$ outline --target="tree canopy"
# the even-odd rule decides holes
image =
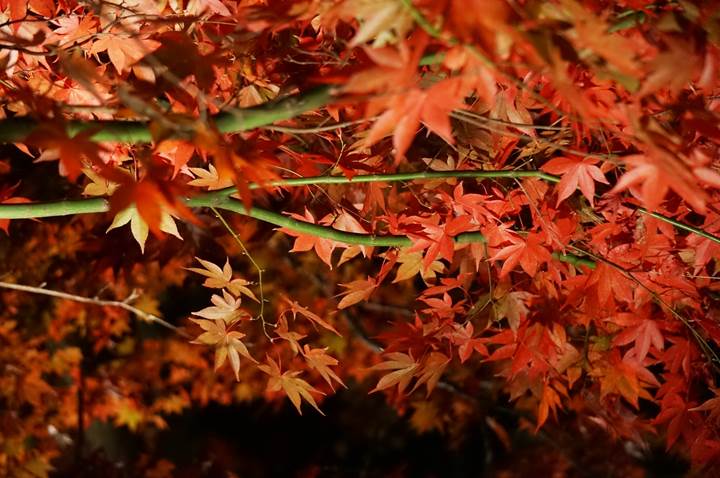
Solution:
[[[698,473],[708,473],[720,458],[720,9],[717,1],[561,0],[0,0],[0,230],[0,259],[0,475],[42,477],[86,455],[89,429],[104,422],[145,436],[166,429],[172,417],[211,406],[261,402],[278,409],[289,402],[299,414],[325,414],[325,404],[340,390],[357,389],[383,399],[419,433],[434,431],[453,443],[481,428],[496,449],[514,450],[516,433],[553,440],[569,429],[589,445],[600,435],[640,457],[658,446],[688,460]],[[133,473],[173,477],[175,463],[146,454],[134,464]],[[581,451],[555,446],[549,469],[566,473]],[[621,476],[639,473],[639,464],[607,454]]]

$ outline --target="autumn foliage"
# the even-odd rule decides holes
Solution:
[[[563,428],[580,442],[614,444],[600,460],[620,462],[614,476],[643,476],[637,458],[659,449],[689,462],[693,473],[708,477],[720,461],[720,3],[715,1],[505,0],[0,0],[0,229],[0,476],[31,477],[71,469],[89,455],[87,429],[100,422],[141,434],[166,429],[171,418],[216,404],[263,403],[279,409],[288,402],[299,414],[324,414],[331,397],[359,390],[367,400],[382,398],[419,433],[436,432],[456,444],[478,426],[501,453],[522,455],[518,434],[563,442]],[[545,445],[548,476],[574,476],[581,451]],[[135,476],[174,476],[177,464],[147,453],[132,464]],[[306,476],[325,476],[319,467]]]

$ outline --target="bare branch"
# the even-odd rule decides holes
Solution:
[[[178,327],[153,314],[148,313],[128,303],[136,297],[134,293],[125,301],[107,300],[85,297],[54,290],[44,288],[4,282],[0,282],[0,288],[8,289],[42,295],[88,304],[99,306],[117,307],[126,310],[146,322],[160,325],[172,331],[185,338],[192,338]]]

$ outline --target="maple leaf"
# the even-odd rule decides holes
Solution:
[[[91,139],[98,129],[82,131],[70,137],[61,124],[50,123],[43,124],[38,128],[26,139],[26,143],[45,149],[44,153],[36,160],[39,162],[59,159],[59,170],[61,175],[67,176],[70,181],[75,181],[82,171],[86,162],[93,164],[102,164],[99,154],[106,149]]]
[[[107,170],[108,176],[121,184],[110,198],[110,213],[117,214],[133,206],[146,226],[157,235],[162,236],[162,232],[169,232],[176,227],[170,216],[177,214],[182,214],[189,220],[193,219],[189,211],[179,198],[168,198],[169,191],[165,189],[166,184],[157,182],[148,177],[136,182],[125,173],[118,173],[114,170]],[[165,231],[160,227],[162,225],[171,230]]]
[[[296,372],[287,371],[283,373],[280,368],[280,365],[269,357],[266,357],[266,363],[258,366],[259,369],[270,376],[268,383],[268,390],[272,392],[283,390],[297,410],[302,416],[301,403],[303,399],[307,402],[322,415],[325,415],[319,408],[314,398],[311,393],[325,394],[317,390],[304,380],[296,377],[302,372],[294,371]]]
[[[181,170],[186,171],[187,167],[186,166],[194,154],[196,149],[194,144],[187,141],[171,139],[160,142],[156,147],[156,151],[158,155],[168,161],[173,167],[173,173],[172,178],[175,178]]]
[[[611,393],[616,393],[623,397],[636,408],[638,408],[638,399],[641,398],[652,400],[652,396],[647,392],[646,388],[648,385],[659,386],[659,383],[652,373],[645,368],[639,361],[629,356],[621,358],[618,351],[614,350],[604,367],[599,367],[591,371],[591,375],[600,377],[601,394],[602,398]]]
[[[468,321],[465,326],[455,323],[453,332],[450,335],[450,339],[454,345],[459,346],[458,351],[459,356],[462,364],[468,359],[469,359],[473,352],[476,351],[486,357],[490,354],[488,351],[482,340],[474,337],[474,327],[472,323]]]
[[[575,190],[579,187],[582,193],[588,200],[592,207],[594,205],[595,181],[605,184],[609,184],[599,167],[594,165],[600,160],[596,158],[583,158],[576,156],[566,156],[553,159],[544,164],[541,169],[550,173],[563,175],[557,187],[558,195],[557,205],[573,194]]]
[[[211,296],[211,301],[214,305],[193,313],[193,314],[206,319],[215,320],[221,320],[230,325],[244,317],[250,316],[246,311],[240,309],[241,299],[235,297],[223,289],[223,296],[215,295]]]
[[[642,361],[647,355],[652,344],[658,351],[664,350],[664,339],[656,320],[640,317],[638,317],[638,313],[622,313],[608,319],[609,321],[624,327],[622,331],[613,338],[613,345],[625,345],[630,343],[634,343],[634,349],[637,360]]]
[[[451,358],[440,352],[432,351],[422,363],[421,367],[417,373],[418,377],[416,382],[410,393],[416,390],[420,385],[425,384],[427,391],[426,396],[429,397],[429,396],[437,384],[450,361]]]
[[[662,397],[661,405],[661,412],[653,419],[653,424],[660,424],[668,422],[667,427],[666,449],[669,450],[682,434],[684,434],[687,430],[692,428],[692,412],[698,411],[697,408],[690,408],[694,403],[688,403],[676,393],[672,392]],[[667,381],[663,386],[668,385]],[[659,396],[662,391],[658,391]]]
[[[300,304],[285,297],[285,301],[289,308],[280,313],[281,316],[286,314],[288,312],[292,313],[293,320],[295,320],[298,314],[316,324],[324,328],[333,332],[339,336],[341,335],[334,327],[319,316]]]
[[[681,161],[665,154],[657,152],[653,155],[646,154],[626,156],[622,158],[623,162],[630,166],[630,170],[621,177],[610,192],[612,194],[628,189],[637,184],[642,184],[638,195],[648,209],[652,211],[657,209],[662,202],[669,190],[673,190],[690,204],[697,211],[704,214],[706,209],[707,196],[703,190],[698,187],[694,178]]]
[[[221,177],[217,170],[213,164],[209,164],[208,170],[200,168],[189,168],[189,171],[198,178],[188,182],[188,185],[199,187],[206,187],[210,190],[224,189],[233,185],[233,181],[231,177]]]
[[[443,422],[436,404],[430,401],[425,400],[421,401],[412,402],[413,412],[410,419],[411,426],[420,434],[428,432],[435,429],[443,431]]]
[[[435,133],[450,144],[454,144],[449,114],[454,110],[464,108],[463,98],[469,90],[468,85],[462,78],[452,78],[441,81],[427,90],[411,90],[392,98],[389,103],[389,107],[376,121],[368,134],[367,145],[372,145],[393,131],[393,145],[395,149],[396,162],[403,158],[417,132],[421,123],[425,125],[431,132]]]
[[[374,290],[377,288],[378,284],[376,279],[369,277],[366,279],[360,279],[344,284],[339,284],[349,290],[343,292],[344,297],[343,298],[338,305],[338,309],[343,309],[362,301],[367,300]]]
[[[19,184],[1,189],[0,190],[0,204],[16,204],[27,203],[32,202],[28,199],[23,197],[17,196],[12,196],[14,192]],[[8,230],[10,222],[10,219],[0,219],[0,230],[4,230],[5,234],[9,234]]]
[[[413,25],[413,20],[409,10],[398,0],[359,0],[350,2],[344,2],[337,11],[336,14],[345,19],[357,19],[360,25],[355,35],[349,43],[349,47],[354,47],[372,40],[372,46],[377,48],[406,37]]]
[[[244,295],[259,303],[259,301],[251,290],[247,287],[251,282],[241,279],[232,279],[232,269],[229,263],[229,258],[226,258],[226,262],[222,269],[217,265],[213,263],[196,257],[203,267],[204,268],[187,268],[189,270],[204,276],[208,278],[203,283],[203,287],[225,289],[237,297]]]
[[[687,86],[699,64],[699,58],[693,54],[695,48],[691,39],[687,39],[680,36],[676,38],[668,36],[665,41],[668,48],[658,54],[652,62],[652,66],[637,96],[644,96],[655,92],[660,89],[667,89],[676,92]],[[683,65],[682,69],[677,68],[677,65]]]
[[[130,223],[131,231],[133,236],[140,247],[143,254],[145,245],[149,232],[149,226],[140,215],[136,207],[133,205],[115,215],[113,221],[106,231],[107,233],[111,230],[125,225]],[[159,229],[182,240],[172,216],[165,211],[162,211],[160,220]]]
[[[165,414],[178,414],[182,413],[184,409],[189,408],[190,402],[186,394],[173,394],[155,400],[153,404],[153,409],[160,411]]]
[[[543,386],[542,396],[538,406],[537,425],[536,429],[539,429],[546,421],[551,412],[556,419],[557,417],[557,408],[561,406],[561,400],[559,394],[549,385],[546,382]]]
[[[427,35],[415,35],[406,42],[401,42],[397,48],[388,48],[366,49],[366,53],[380,66],[355,74],[345,87],[346,91],[356,93],[367,93],[373,91],[395,91],[400,88],[406,88],[402,93],[383,97],[370,102],[367,111],[368,116],[382,112],[371,128],[363,144],[367,146],[371,146],[392,132],[396,164],[403,158],[414,138],[421,123],[450,144],[454,143],[449,115],[453,110],[465,107],[464,98],[475,86],[474,79],[462,76],[443,79],[424,91],[415,87],[415,67],[427,43]]]
[[[88,52],[93,55],[106,51],[110,59],[118,74],[121,74],[144,57],[160,47],[161,43],[150,39],[143,39],[133,36],[114,33],[101,33],[96,36],[97,40],[93,42]]]
[[[706,411],[710,412],[708,418],[716,423],[720,423],[720,389],[716,388],[711,391],[715,394],[715,397],[709,399],[697,407],[689,408],[688,411]]]
[[[345,246],[340,243],[327,239],[320,238],[316,236],[308,234],[304,234],[285,228],[281,228],[278,230],[296,238],[294,245],[290,252],[302,252],[314,249],[319,258],[324,262],[332,269],[332,251],[339,246]],[[312,223],[316,223],[314,216],[306,208],[304,217],[293,213],[289,215],[295,219]],[[326,223],[327,224],[332,221],[319,221],[320,224]]]
[[[449,218],[445,223],[441,223],[441,217],[437,213],[427,218],[421,217],[414,217],[405,219],[408,223],[421,225],[423,229],[423,234],[409,234],[413,240],[413,244],[408,251],[413,252],[420,250],[426,250],[422,263],[424,269],[427,270],[434,261],[439,257],[452,261],[454,255],[455,245],[453,238],[459,234],[475,228],[472,222],[472,218],[466,215],[462,216]]]
[[[512,291],[500,297],[494,304],[494,308],[497,319],[507,318],[509,327],[516,333],[522,320],[527,316],[528,310],[526,303],[535,296],[531,293],[526,291]]]
[[[96,196],[111,196],[119,185],[101,176],[91,169],[89,168],[85,168],[81,172],[90,179],[92,182],[86,185],[83,191],[83,195]]]
[[[135,402],[129,399],[123,399],[120,403],[116,405],[115,419],[114,420],[116,425],[121,426],[127,426],[132,431],[136,431],[138,427],[143,421],[145,417],[142,411]]]
[[[534,276],[538,268],[541,264],[546,263],[551,260],[551,254],[546,248],[542,246],[540,236],[535,233],[529,233],[526,239],[510,236],[512,244],[505,247],[498,251],[490,260],[505,260],[500,273],[501,278],[506,276],[519,264],[528,275]]]
[[[571,39],[580,49],[588,47],[620,72],[635,78],[641,74],[641,70],[636,59],[637,51],[644,44],[635,38],[626,38],[615,32],[611,32],[605,18],[596,15],[578,3],[570,0],[564,0],[562,6],[573,16],[573,28],[575,32]]]
[[[201,335],[196,338],[193,343],[215,346],[215,370],[219,369],[229,357],[231,366],[237,379],[239,382],[240,354],[254,363],[258,363],[250,354],[246,346],[241,340],[246,335],[238,331],[229,330],[225,321],[221,319],[190,319],[199,325],[204,331]]]
[[[441,272],[445,269],[444,263],[436,260],[432,262],[427,268],[423,267],[423,254],[419,252],[411,252],[406,248],[400,250],[397,260],[400,265],[397,270],[395,279],[392,281],[395,283],[409,279],[420,273],[422,278],[426,281],[436,277],[436,273]]]
[[[285,340],[289,343],[294,354],[296,355],[302,350],[299,341],[300,340],[306,337],[306,335],[295,332],[289,330],[287,319],[282,315],[278,319],[274,332],[276,335]]]
[[[354,233],[357,234],[367,234],[368,232],[353,215],[345,210],[341,210],[332,220],[331,224],[333,228],[341,231]],[[362,253],[364,257],[369,257],[372,253],[373,248],[366,246],[351,246],[346,249],[343,254],[343,255],[347,261],[346,253],[356,254],[358,249]],[[338,265],[342,264],[343,260],[342,257],[338,264]]]
[[[608,264],[600,263],[590,275],[590,283],[596,284],[597,292],[597,296],[601,305],[607,304],[612,300],[618,300],[627,302],[631,302],[633,298],[633,288],[634,282],[620,271]]]
[[[311,348],[305,343],[303,350],[303,356],[309,366],[317,371],[334,391],[333,379],[345,388],[348,388],[342,381],[329,367],[332,366],[337,366],[339,362],[337,359],[327,354],[327,348]]]
[[[50,21],[58,27],[54,29],[48,39],[49,42],[60,40],[63,47],[67,47],[77,42],[88,38],[95,33],[98,25],[98,19],[90,13],[85,15],[69,15],[56,18]]]
[[[392,372],[382,377],[374,389],[370,393],[379,391],[398,385],[398,393],[402,394],[418,370],[420,366],[411,355],[399,352],[393,352],[386,354],[387,361],[375,365],[369,370],[393,370]]]

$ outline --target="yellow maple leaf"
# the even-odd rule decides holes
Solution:
[[[207,307],[199,311],[193,312],[194,315],[210,320],[221,320],[230,325],[245,317],[250,316],[247,312],[240,308],[241,300],[232,296],[232,295],[223,289],[223,296],[214,295],[210,298],[214,306]]]
[[[136,431],[140,423],[143,421],[144,417],[143,413],[134,403],[129,400],[123,400],[117,406],[115,418],[115,424],[119,426],[127,426],[132,431]]]
[[[334,392],[333,379],[345,388],[348,388],[337,375],[330,368],[330,366],[337,366],[339,362],[337,359],[327,354],[327,348],[322,349],[318,348],[312,349],[305,343],[303,351],[303,355],[307,363],[311,368],[316,370],[330,386]]]
[[[209,345],[215,345],[215,370],[218,370],[225,362],[229,358],[231,366],[237,379],[239,382],[240,354],[254,363],[258,363],[250,354],[246,346],[241,340],[246,335],[240,332],[228,330],[225,321],[221,319],[190,319],[199,325],[205,331],[192,342],[194,343]]]
[[[108,196],[112,195],[119,185],[102,177],[90,168],[85,168],[81,170],[92,182],[86,185],[83,191],[83,195],[96,196]]]
[[[196,176],[196,178],[188,182],[188,185],[198,187],[206,187],[210,190],[224,189],[233,185],[233,181],[231,177],[221,177],[214,165],[210,164],[208,170],[200,168],[189,168],[189,171]]]
[[[395,279],[392,281],[395,283],[409,279],[420,273],[423,280],[427,281],[428,279],[435,278],[437,272],[442,272],[445,268],[444,264],[440,261],[434,260],[427,268],[423,268],[423,254],[420,252],[409,252],[408,249],[402,249],[399,254],[397,260],[400,265],[397,270]]]
[[[134,205],[121,211],[114,217],[113,221],[106,231],[107,233],[111,230],[125,225],[130,223],[131,231],[133,236],[143,252],[149,231],[149,226],[141,216]],[[182,240],[172,215],[165,211],[161,212],[160,230],[176,237]]]
[[[345,2],[340,11],[342,17],[358,19],[360,26],[350,44],[351,48],[360,45],[372,40],[372,47],[381,47],[389,43],[393,43],[402,38],[412,29],[413,19],[410,12],[400,0],[354,0]]]
[[[244,295],[259,303],[259,301],[254,294],[247,286],[253,283],[243,279],[232,279],[232,269],[229,263],[229,258],[226,258],[226,262],[222,268],[211,262],[195,257],[204,268],[187,268],[189,270],[204,276],[208,277],[202,285],[209,288],[227,288],[233,295],[237,296]]]

